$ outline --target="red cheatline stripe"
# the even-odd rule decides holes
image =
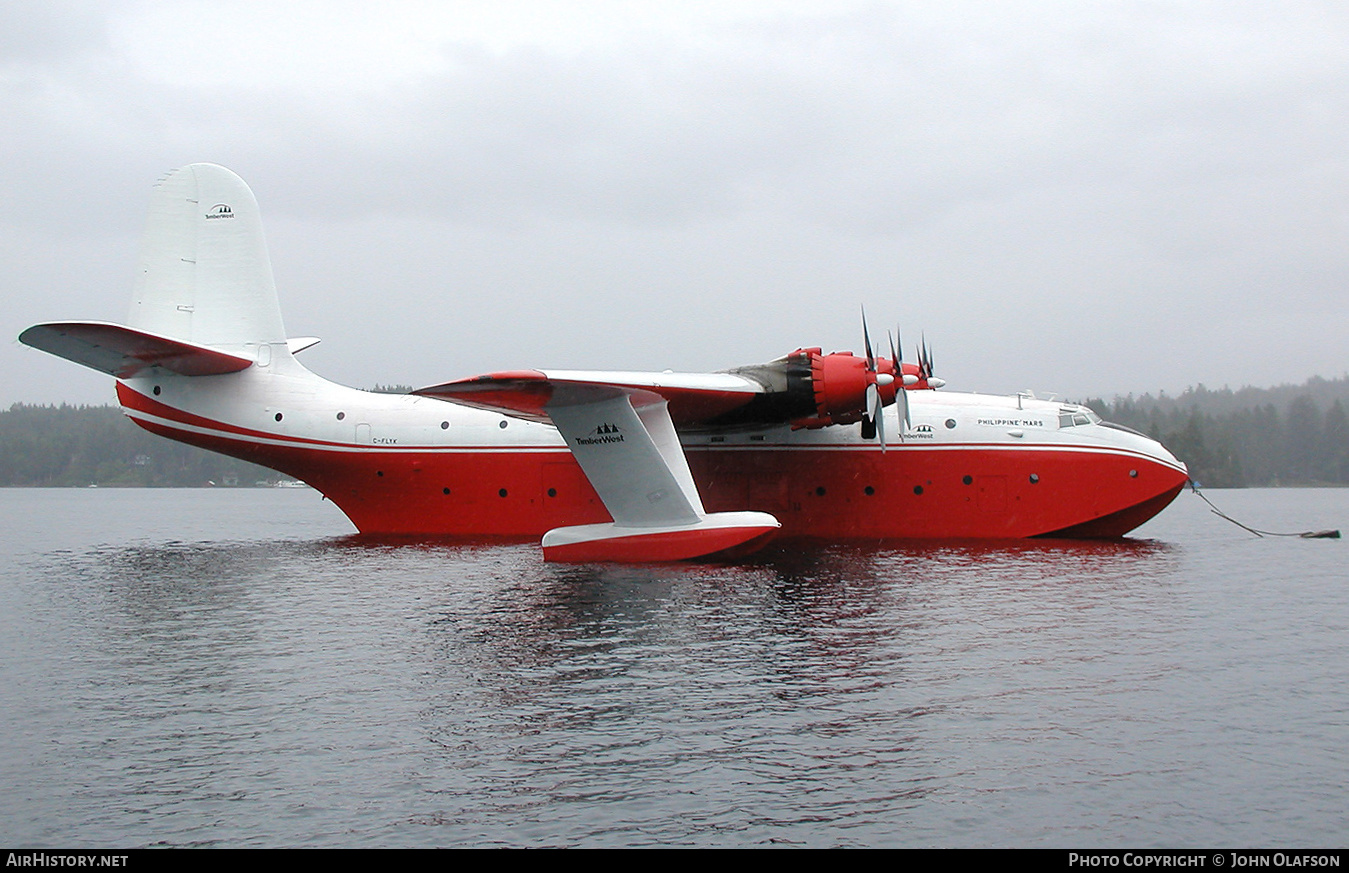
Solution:
[[[228,424],[171,407],[129,389],[123,390],[119,383],[119,399],[124,407],[167,422],[201,430],[218,437],[244,442],[331,451],[390,453],[427,452],[550,452],[570,455],[565,446],[537,445],[506,446],[502,445],[478,446],[467,445],[453,446],[400,446],[372,445],[318,440],[255,430]]]

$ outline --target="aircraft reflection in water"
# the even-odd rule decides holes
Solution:
[[[318,339],[286,337],[254,195],[239,177],[217,165],[195,164],[170,173],[154,190],[128,324],[56,321],[31,327],[19,337],[24,343],[112,375],[125,413],[150,432],[261,464],[307,482],[335,502],[363,534],[541,536],[545,557],[552,560],[672,560],[748,553],[774,536],[826,538],[924,538],[1119,537],[1164,509],[1187,481],[1186,467],[1157,442],[1101,420],[1087,408],[1035,399],[940,392],[925,343],[916,364],[874,355],[867,337],[864,356],[803,347],[776,361],[717,373],[663,373],[523,370],[489,374],[428,387],[406,395],[377,394],[340,386],[309,372],[295,356]]]

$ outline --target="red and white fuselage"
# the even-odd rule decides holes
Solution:
[[[1163,509],[1188,479],[1185,467],[1155,440],[1109,426],[1081,408],[1042,399],[910,390],[910,426],[902,429],[894,406],[886,407],[886,450],[860,436],[858,425],[795,430],[789,425],[685,432],[680,441],[704,504],[709,511],[753,510],[771,513],[783,524],[780,535],[827,538],[1015,538],[1050,535],[1120,537]],[[313,485],[340,507],[361,532],[374,534],[540,536],[552,528],[609,521],[609,514],[557,430],[549,425],[420,396],[378,394],[347,388],[319,378],[291,359],[227,376],[192,379],[133,378],[118,384],[118,397],[130,418],[154,433],[271,467]]]
[[[1105,423],[1085,408],[1023,396],[1004,397],[936,391],[927,357],[917,366],[872,357],[802,348],[774,362],[717,373],[625,373],[523,370],[449,382],[403,396],[366,392],[331,383],[306,369],[295,355],[315,341],[285,337],[255,201],[241,179],[220,167],[198,163],[168,175],[154,196],[129,323],[51,322],[23,332],[22,342],[114,375],[125,414],[153,433],[271,467],[317,488],[343,511],[361,533],[378,535],[542,537],[546,557],[562,560],[665,560],[749,551],[773,536],[837,539],[924,538],[1119,537],[1164,509],[1188,479],[1185,467],[1154,439]]]

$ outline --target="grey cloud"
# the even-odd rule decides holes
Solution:
[[[138,233],[148,185],[163,169],[209,159],[241,172],[260,196],[293,330],[309,321],[327,340],[311,354],[349,382],[436,380],[494,365],[723,367],[785,352],[794,344],[857,345],[856,304],[874,301],[876,322],[927,327],[958,385],[1005,390],[1029,385],[1091,392],[1298,379],[1343,365],[1345,319],[1330,307],[1348,278],[1342,121],[1349,98],[1349,18],[1333,4],[1055,4],[884,4],[804,17],[785,13],[706,29],[695,39],[645,32],[628,43],[563,52],[536,46],[499,52],[446,39],[444,72],[382,92],[288,88],[286,81],[224,88],[146,81],[100,38],[103,19],[43,19],[58,31],[0,81],[0,109],[22,123],[0,134],[0,158],[23,171],[0,180],[9,224],[45,252],[71,252],[59,275],[88,284],[108,241]],[[1262,349],[1301,344],[1297,360]],[[373,360],[390,369],[362,378]]]

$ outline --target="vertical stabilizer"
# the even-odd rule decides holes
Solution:
[[[152,196],[128,323],[144,331],[253,357],[261,344],[284,344],[286,340],[256,200],[244,181],[224,167],[199,162],[173,171],[157,185]]]

